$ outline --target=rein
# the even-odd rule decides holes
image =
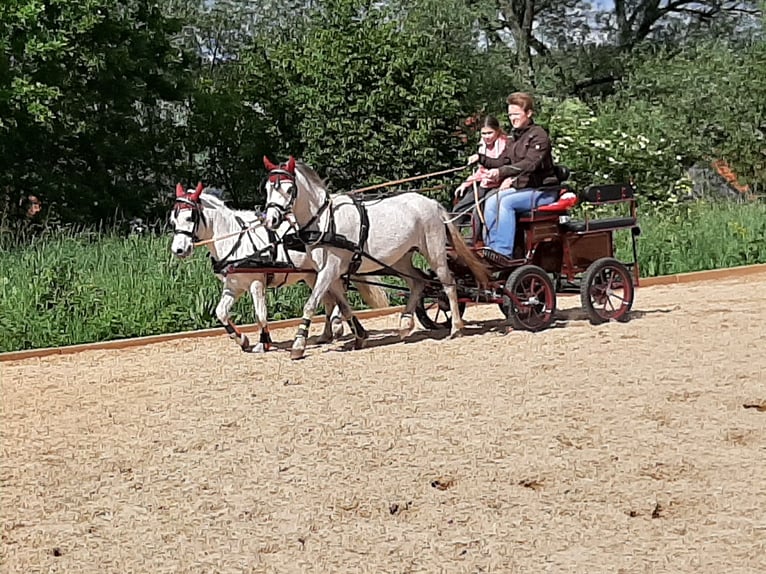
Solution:
[[[223,239],[229,238],[244,234],[257,227],[263,226],[263,222],[261,220],[257,220],[248,226],[244,227],[239,231],[206,240],[197,241],[193,243],[193,246],[196,247],[207,245]]]
[[[471,166],[461,166],[458,167],[431,173],[401,179],[387,182],[353,190],[347,193],[347,195],[355,194],[400,184],[412,181],[429,178],[461,171]]]

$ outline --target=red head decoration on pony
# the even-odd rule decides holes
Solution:
[[[199,197],[203,190],[202,182],[198,182],[197,186],[193,192],[189,192],[183,188],[183,186],[179,183],[177,183],[176,190],[176,199],[184,198],[196,204],[199,200]]]
[[[265,167],[269,172],[278,171],[283,171],[288,173],[291,175],[295,175],[295,167],[296,161],[294,157],[290,156],[286,164],[277,165],[270,161],[267,156],[263,155],[263,162]]]

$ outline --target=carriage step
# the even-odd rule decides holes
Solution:
[[[523,260],[514,259],[494,251],[486,247],[482,247],[476,251],[478,255],[487,261],[499,267],[511,267],[523,263]]]

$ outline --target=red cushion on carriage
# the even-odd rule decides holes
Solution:
[[[567,191],[561,195],[557,201],[548,205],[540,206],[536,209],[539,211],[549,211],[553,212],[560,211],[565,211],[575,206],[578,201],[577,195],[573,192]]]

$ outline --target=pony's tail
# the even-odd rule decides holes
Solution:
[[[389,302],[387,293],[385,289],[379,286],[370,284],[362,281],[359,282],[353,281],[362,299],[366,305],[373,309],[385,308],[389,306]]]
[[[488,286],[490,279],[490,274],[482,260],[468,247],[457,227],[451,222],[444,222],[449,233],[452,245],[459,260],[463,262],[469,269],[476,280],[479,287],[484,288]]]

